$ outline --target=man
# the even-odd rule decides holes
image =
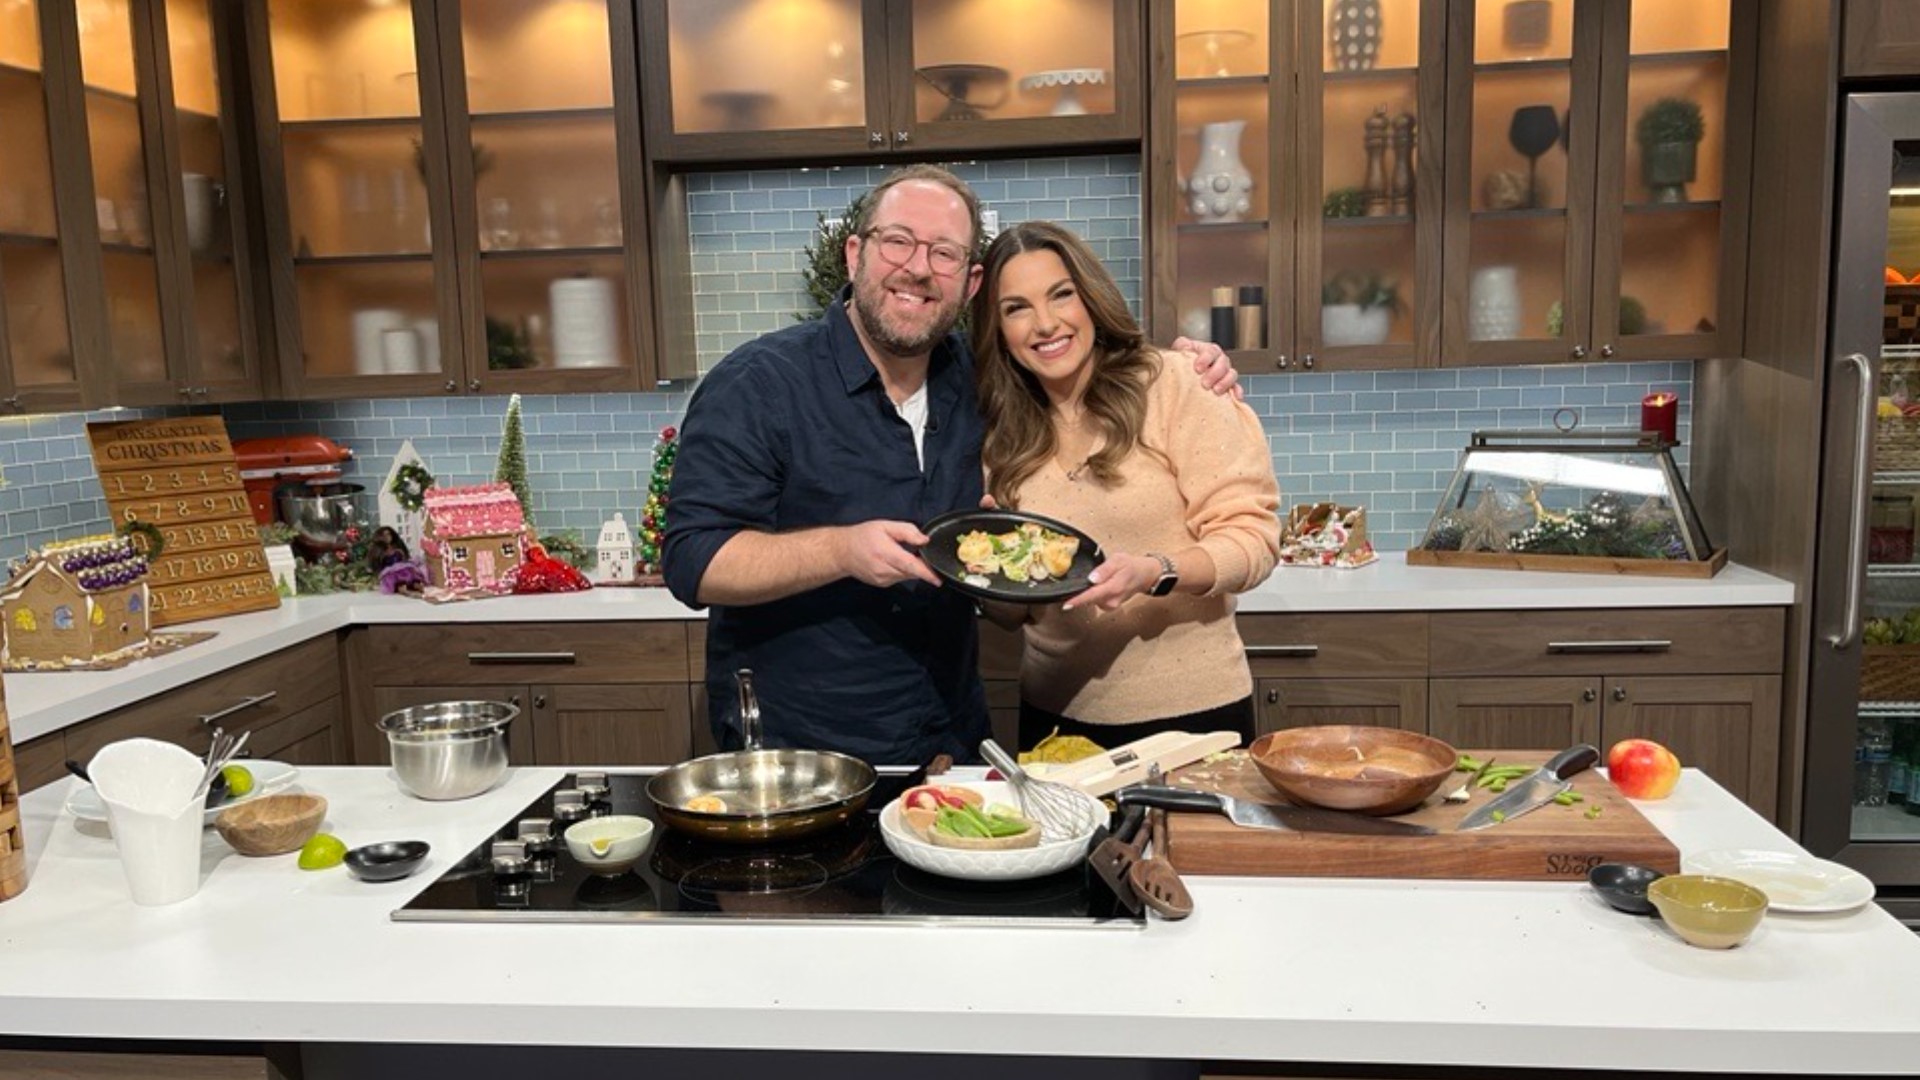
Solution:
[[[840,750],[876,764],[919,764],[942,752],[970,762],[989,730],[971,599],[940,584],[916,551],[927,539],[915,524],[982,501],[981,420],[977,412],[971,356],[952,328],[981,281],[972,257],[980,231],[979,200],[965,183],[941,167],[918,165],[899,170],[873,189],[845,247],[850,283],[822,319],[768,334],[734,351],[708,374],[689,403],[670,493],[663,564],[669,589],[688,606],[710,606],[707,690],[715,736],[723,748],[739,747],[734,671],[753,669],[767,745]],[[1211,346],[1197,366],[1219,393],[1235,382],[1223,353]]]

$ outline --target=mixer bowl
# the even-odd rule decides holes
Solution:
[[[357,503],[365,489],[363,485],[347,483],[330,483],[314,485],[287,485],[276,493],[281,517],[306,544],[320,548],[336,548],[346,545],[346,531],[358,522]]]

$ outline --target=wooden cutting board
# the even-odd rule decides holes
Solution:
[[[1573,778],[1573,790],[1585,799],[1570,806],[1547,805],[1520,817],[1469,834],[1453,831],[1465,814],[1495,797],[1485,789],[1477,789],[1468,803],[1443,803],[1437,795],[1420,808],[1393,819],[1435,827],[1437,835],[1426,837],[1391,837],[1246,829],[1217,814],[1179,812],[1168,814],[1167,854],[1177,869],[1188,874],[1264,876],[1582,881],[1591,867],[1604,862],[1634,862],[1667,873],[1679,872],[1679,851],[1603,776],[1590,770]],[[1175,771],[1170,783],[1265,802],[1287,802],[1261,775],[1243,749]],[[1471,751],[1470,756],[1514,764],[1540,764],[1552,755],[1550,751]],[[1589,806],[1602,807],[1597,818],[1586,817]]]

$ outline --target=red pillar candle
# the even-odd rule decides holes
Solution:
[[[1666,443],[1677,444],[1677,395],[1668,391],[1645,395],[1641,404],[1640,431],[1658,433]]]

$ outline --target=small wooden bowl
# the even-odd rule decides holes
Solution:
[[[272,856],[296,851],[317,833],[326,813],[328,804],[322,796],[304,793],[282,793],[251,800],[223,811],[215,820],[215,827],[223,839],[242,856]]]
[[[1249,748],[1249,756],[1263,776],[1293,802],[1380,816],[1413,809],[1435,792],[1454,767],[1459,754],[1450,745],[1424,734],[1393,728],[1337,725],[1287,729],[1260,737]]]

